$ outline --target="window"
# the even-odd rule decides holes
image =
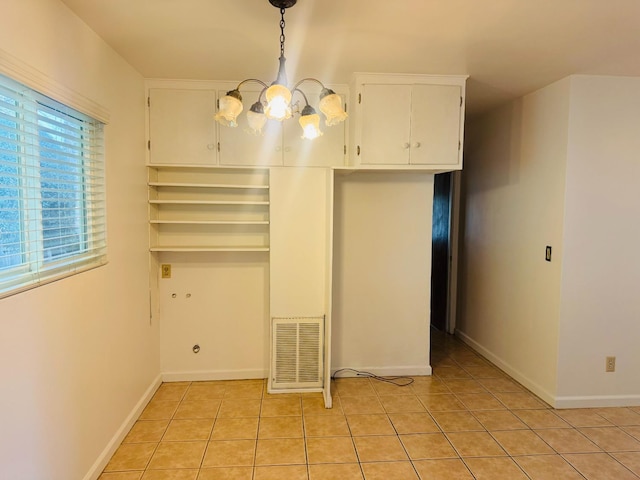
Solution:
[[[105,197],[102,123],[0,75],[0,297],[106,263]]]

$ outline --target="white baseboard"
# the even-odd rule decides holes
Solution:
[[[222,370],[200,371],[170,372],[166,372],[162,373],[162,381],[166,382],[187,381],[202,381],[225,380],[256,379],[263,379],[268,377],[268,371],[263,369],[249,369],[245,370]]]
[[[477,342],[460,330],[456,330],[455,335],[459,338],[466,344],[479,353],[518,382],[536,395],[545,402],[550,405],[555,407],[557,400],[555,396],[502,359]]]
[[[608,396],[560,396],[556,398],[555,404],[555,408],[559,409],[574,408],[612,407],[640,406],[640,395],[612,395]]]
[[[83,480],[97,480],[113,455],[124,439],[142,412],[153,396],[156,391],[162,383],[162,379],[159,374],[152,382],[126,418],[95,462],[84,477]]]
[[[372,366],[352,367],[354,366],[344,367],[332,368],[332,377],[335,373],[335,372],[344,368],[349,368],[360,371],[371,373],[380,376],[427,376],[432,375],[432,368],[430,365],[422,366],[408,366],[394,367]],[[358,376],[353,372],[346,371],[339,374],[340,377],[353,377]]]

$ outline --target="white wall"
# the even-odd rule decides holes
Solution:
[[[68,88],[109,109],[111,120],[106,128],[109,265],[32,290],[0,300],[0,459],[0,478],[15,480],[75,480],[89,477],[94,462],[104,460],[105,450],[129,415],[159,374],[158,325],[150,325],[144,153],[144,91],[142,78],[57,0],[4,0],[0,22],[0,46],[6,52]]]
[[[640,379],[638,375],[640,326],[640,109],[640,78],[576,76],[571,78],[571,101],[566,193],[565,243],[563,261],[558,389],[559,401],[563,406],[616,405],[640,404]],[[605,373],[605,356],[617,356],[616,373]]]
[[[569,108],[569,80],[563,80],[478,118],[468,126],[465,144],[464,197],[464,218],[457,331],[461,337],[545,400],[551,403],[556,393],[561,270],[564,206],[564,194]],[[545,245],[553,246],[553,262],[545,262]]]
[[[433,175],[424,173],[369,173],[359,172],[346,176],[337,175],[335,183],[332,364],[333,370],[347,367],[370,371],[380,374],[430,374],[429,353],[432,203],[433,205]]]

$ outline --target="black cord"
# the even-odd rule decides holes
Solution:
[[[363,377],[370,378],[376,380],[393,384],[400,387],[404,387],[410,385],[414,383],[414,379],[410,377],[398,376],[389,376],[385,377],[376,375],[372,373],[363,371],[359,371],[351,368],[344,368],[338,370],[334,372],[331,378],[335,380],[338,374],[342,372],[350,372],[355,373],[357,377]]]

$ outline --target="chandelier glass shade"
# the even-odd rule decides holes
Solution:
[[[256,102],[252,105],[246,115],[247,123],[251,132],[260,135],[268,119],[282,121],[289,119],[295,114],[300,114],[299,122],[303,131],[302,138],[312,139],[322,135],[320,128],[320,117],[314,108],[309,105],[307,96],[299,87],[306,82],[313,82],[319,85],[321,89],[318,107],[325,118],[325,126],[332,126],[342,122],[347,118],[347,114],[343,107],[342,98],[315,78],[305,78],[299,81],[289,88],[286,75],[284,49],[285,37],[284,33],[285,23],[284,19],[285,9],[295,5],[297,0],[268,0],[272,5],[280,9],[281,17],[280,26],[281,30],[279,68],[277,78],[269,85],[258,79],[251,78],[241,81],[235,89],[229,91],[219,101],[219,108],[214,119],[226,127],[238,127],[237,118],[243,111],[242,97],[239,89],[246,83],[258,83],[263,87]],[[297,102],[292,103],[297,93],[304,101],[304,107],[300,110]]]

